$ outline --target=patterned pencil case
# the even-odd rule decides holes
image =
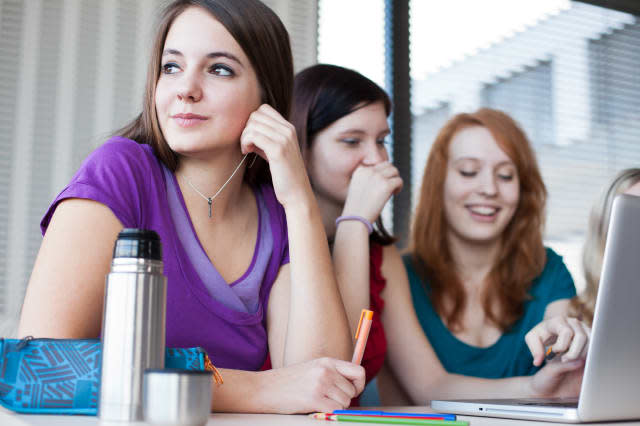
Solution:
[[[72,339],[26,338],[21,340],[11,339],[0,339],[0,404],[6,408],[20,413],[41,414],[66,414],[97,415],[97,410],[100,374],[101,343],[99,339]],[[215,370],[203,348],[166,348],[165,368],[173,368],[193,370]]]

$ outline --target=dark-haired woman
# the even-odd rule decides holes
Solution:
[[[215,389],[212,406],[214,410],[289,413],[343,409],[363,388],[364,370],[346,361],[352,349],[346,317],[334,277],[321,219],[305,170],[293,126],[287,122],[293,78],[291,51],[286,30],[274,13],[257,0],[179,0],[167,6],[156,35],[142,114],[120,133],[90,155],[68,185],[53,202],[41,222],[44,237],[27,290],[18,334],[39,337],[80,338],[100,336],[105,274],[109,271],[113,243],[122,227],[151,228],[160,235],[164,253],[164,271],[167,278],[167,347],[204,347],[224,377],[225,384]],[[275,370],[257,372],[269,350]]]
[[[383,226],[380,216],[383,208],[393,194],[401,190],[403,184],[397,169],[390,163],[386,140],[390,132],[387,118],[391,109],[391,103],[386,93],[372,81],[357,72],[333,65],[320,64],[305,69],[296,75],[294,86],[294,102],[291,121],[295,125],[310,179],[321,210],[324,226],[330,242],[338,283],[349,321],[351,332],[355,335],[362,308],[374,310],[373,323],[362,362],[368,381],[377,375],[384,362],[386,351],[386,339],[381,316],[385,304],[381,296],[385,287],[384,258],[399,257],[392,238]]]

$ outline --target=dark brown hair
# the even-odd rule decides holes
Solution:
[[[358,72],[338,66],[325,64],[318,64],[307,68],[297,74],[294,81],[293,104],[294,105],[290,119],[291,123],[295,126],[302,153],[309,150],[316,135],[339,119],[361,108],[376,102],[383,102],[387,117],[391,111],[391,102],[386,92],[375,83]],[[380,217],[375,223],[375,229],[371,236],[371,240],[383,245],[388,245],[396,241],[385,228]]]
[[[535,155],[525,134],[511,117],[500,111],[484,108],[472,114],[459,114],[450,119],[439,132],[428,157],[410,235],[410,251],[414,265],[422,279],[430,283],[430,298],[435,309],[451,330],[460,329],[461,315],[467,302],[465,292],[456,273],[446,236],[447,222],[444,213],[444,184],[448,167],[450,142],[458,131],[468,127],[481,126],[489,130],[500,147],[515,164],[520,182],[520,198],[513,217],[503,232],[501,246],[498,256],[487,277],[487,290],[482,296],[484,310],[489,321],[505,331],[521,317],[532,281],[542,272],[546,261],[546,254],[542,239],[547,192],[538,167]],[[453,302],[448,312],[444,307],[447,299]]]
[[[288,33],[280,20],[274,12],[258,0],[176,0],[167,6],[163,13],[155,35],[147,75],[143,109],[139,116],[116,133],[140,143],[151,145],[159,159],[173,172],[178,166],[178,156],[168,145],[160,129],[155,108],[155,90],[160,73],[162,53],[167,34],[173,22],[182,12],[191,7],[199,7],[208,12],[226,28],[246,54],[255,70],[260,85],[263,101],[278,111],[283,117],[287,117],[290,111],[293,82],[293,61]],[[245,173],[245,180],[250,183],[270,181],[270,174],[266,162],[258,157],[252,168]]]

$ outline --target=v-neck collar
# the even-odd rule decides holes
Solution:
[[[260,252],[272,249],[273,243],[267,210],[259,190],[252,187],[256,199],[258,215],[258,230],[251,263],[241,277],[229,284],[222,277],[207,255],[196,233],[175,175],[163,166],[165,177],[168,203],[178,239],[182,245],[182,253],[187,257],[189,265],[199,279],[195,287],[202,287],[205,293],[209,295],[208,299],[219,303],[237,313],[256,314],[261,307],[259,301],[260,283],[268,262],[268,258],[260,263]],[[249,288],[251,284],[258,284],[256,289]]]

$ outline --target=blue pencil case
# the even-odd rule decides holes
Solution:
[[[99,339],[72,339],[26,338],[21,340],[11,339],[0,339],[0,404],[6,408],[20,413],[39,414],[63,414],[96,415],[97,411],[100,374],[101,343]],[[210,370],[214,369],[204,349],[196,348],[166,348],[165,368],[173,368],[193,370]]]

